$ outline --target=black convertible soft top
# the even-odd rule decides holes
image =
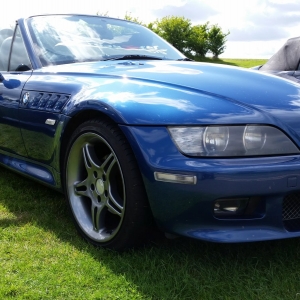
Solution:
[[[280,50],[271,57],[260,69],[262,71],[289,71],[298,70],[300,58],[300,37],[296,37],[288,40],[287,41]]]

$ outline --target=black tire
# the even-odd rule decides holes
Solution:
[[[73,133],[68,144],[64,164],[64,185],[66,197],[78,232],[89,242],[95,245],[121,251],[132,247],[144,240],[147,231],[151,226],[151,216],[145,191],[140,172],[130,146],[118,126],[107,120],[94,119],[81,124]]]

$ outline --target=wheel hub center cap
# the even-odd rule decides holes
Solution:
[[[100,195],[104,193],[104,189],[105,189],[103,180],[102,179],[98,179],[96,182],[96,189],[98,193],[99,195],[100,193]]]

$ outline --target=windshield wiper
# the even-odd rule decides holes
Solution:
[[[141,59],[158,60],[163,60],[163,58],[154,56],[146,55],[130,54],[132,55],[116,56],[110,56],[106,58],[103,59],[103,61],[115,60],[119,60],[136,59]]]
[[[186,58],[177,59],[177,61],[195,61],[189,58],[185,57]]]

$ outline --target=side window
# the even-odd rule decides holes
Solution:
[[[31,64],[21,35],[19,27],[17,26],[14,38],[13,39],[11,54],[9,65],[9,71],[27,71],[31,69]]]
[[[9,27],[0,28],[0,71],[8,71],[8,66],[10,49],[13,35],[13,27],[7,26]]]

